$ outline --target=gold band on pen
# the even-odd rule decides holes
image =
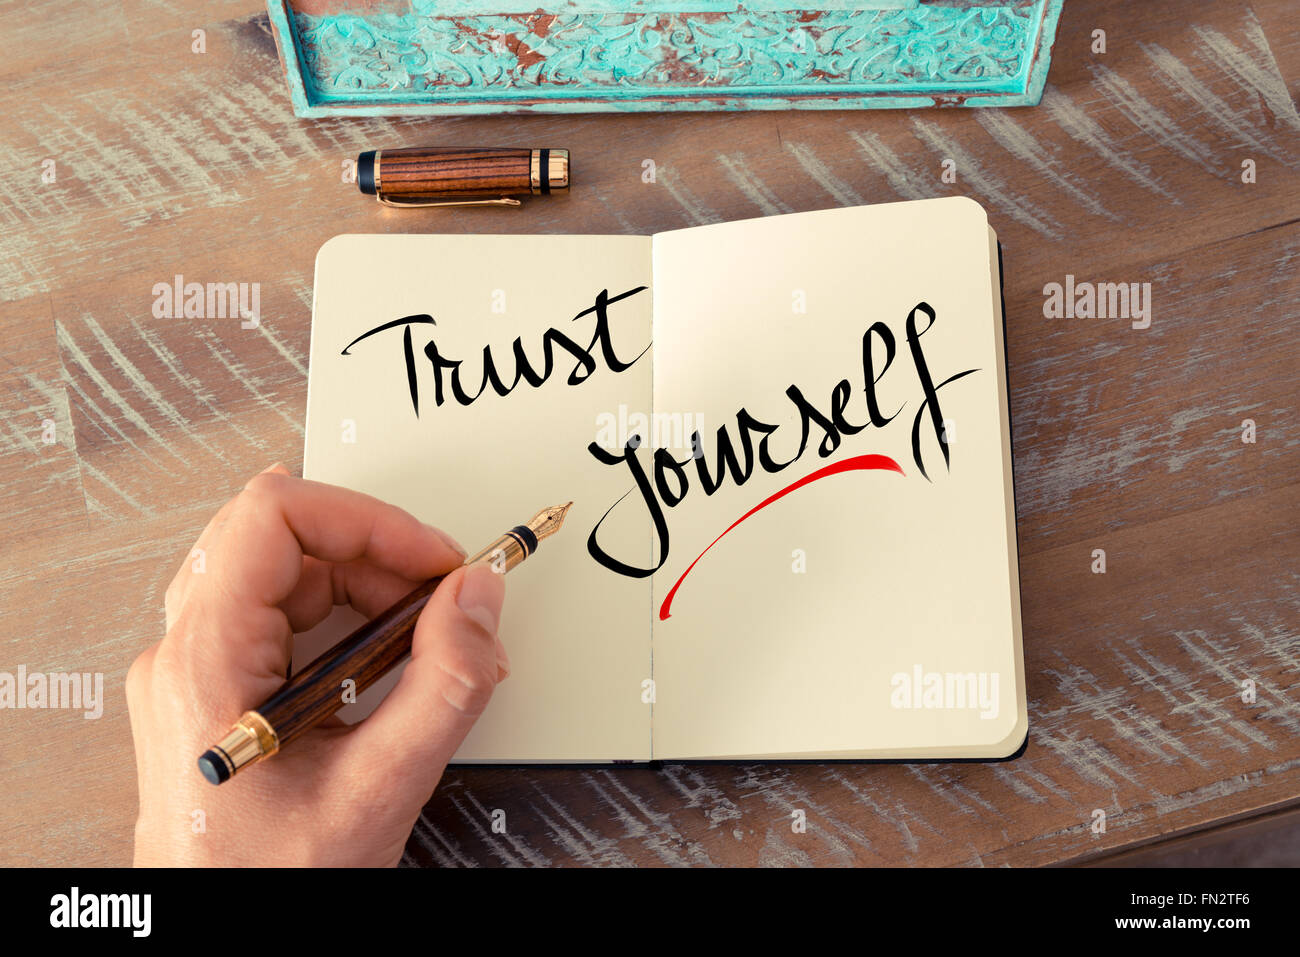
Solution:
[[[512,532],[507,532],[472,557],[466,559],[465,564],[487,563],[491,565],[499,572],[511,571],[527,558],[530,552],[521,538]]]
[[[231,775],[243,767],[277,752],[279,748],[279,741],[275,731],[267,721],[256,711],[249,711],[244,713],[225,738],[210,749],[227,767]]]
[[[547,174],[549,182],[549,193],[568,191],[570,184],[570,155],[568,149],[550,149],[549,156]]]

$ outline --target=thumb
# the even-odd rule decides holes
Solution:
[[[416,623],[411,658],[399,681],[375,711],[348,736],[348,748],[358,748],[368,761],[382,762],[370,772],[400,785],[419,786],[421,802],[427,798],[489,700],[496,685],[508,672],[508,662],[496,634],[505,592],[504,577],[485,564],[475,564],[452,571],[434,592]]]

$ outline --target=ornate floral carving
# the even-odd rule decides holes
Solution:
[[[920,7],[905,10],[669,13],[544,13],[466,16],[384,15],[295,16],[294,25],[312,98],[436,103],[441,99],[512,100],[574,96],[636,99],[710,96],[787,98],[821,94],[864,96],[913,92],[923,96],[1023,91],[1043,15],[1041,3],[970,8]]]

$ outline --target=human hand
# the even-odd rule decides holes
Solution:
[[[510,666],[496,629],[504,596],[504,578],[485,564],[459,569],[465,552],[448,537],[396,507],[353,491],[292,477],[281,464],[254,477],[209,523],[194,546],[204,551],[202,573],[188,559],[166,590],[166,637],[136,658],[127,675],[126,692],[137,759],[139,810],[135,833],[135,865],[391,866],[398,863],[413,825],[446,767]],[[371,716],[351,728],[335,718],[297,738],[287,748],[216,788],[202,777],[195,761],[243,712],[257,707],[282,685],[292,656],[293,636],[323,621],[335,604],[349,604],[371,619],[428,578],[449,572],[417,619],[410,661],[397,684]]]

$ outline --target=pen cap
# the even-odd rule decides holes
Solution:
[[[415,147],[402,149],[369,151],[359,154],[356,175],[359,190],[369,196],[406,198],[419,197],[461,199],[484,196],[506,196],[523,193],[544,194],[569,189],[570,165],[568,150],[556,149]]]

